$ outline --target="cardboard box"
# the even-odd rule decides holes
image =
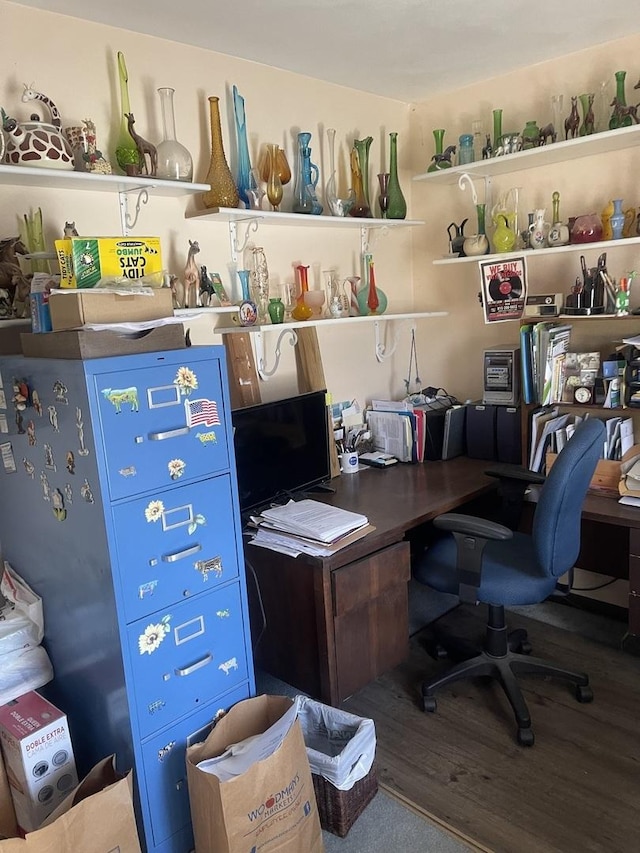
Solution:
[[[61,274],[61,288],[94,288],[102,278],[125,278],[134,280],[163,271],[160,241],[158,237],[121,237],[117,238],[95,237],[74,237],[69,239],[55,240],[55,247]]]
[[[70,330],[40,334],[21,334],[22,352],[25,356],[40,358],[83,359],[180,349],[185,347],[185,336],[184,325],[180,323],[162,326],[140,333],[128,335],[120,334],[112,331]]]
[[[24,833],[37,829],[49,815],[78,784],[75,763],[66,715],[36,692],[30,692],[0,707],[0,742],[18,825]]]
[[[596,469],[592,477],[588,491],[589,493],[603,496],[612,497],[617,499],[619,496],[618,487],[621,475],[621,461],[609,460],[600,459],[597,464]],[[548,473],[557,458],[558,454],[547,451],[546,458],[546,472]]]
[[[89,323],[137,322],[173,316],[173,304],[171,290],[167,288],[156,288],[151,295],[137,294],[123,294],[95,291],[59,291],[50,293],[49,306],[53,331],[77,328]]]

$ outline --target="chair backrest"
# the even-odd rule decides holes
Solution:
[[[603,422],[595,418],[588,418],[579,425],[556,459],[542,488],[534,516],[532,534],[537,557],[541,567],[551,576],[560,577],[574,566],[580,550],[580,534],[581,512],[585,496],[598,461],[602,457],[605,429]]]

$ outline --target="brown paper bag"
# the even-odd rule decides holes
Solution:
[[[261,695],[238,703],[219,721],[204,743],[189,746],[186,756],[188,784],[196,853],[303,853],[323,853],[324,847],[308,759],[299,720],[295,720],[277,748],[266,757],[252,764],[241,775],[224,782],[197,767],[199,762],[221,755],[229,746],[264,733],[292,707],[292,701],[286,697]]]
[[[0,853],[73,853],[137,853],[141,851],[133,808],[131,772],[124,777],[115,770],[115,756],[110,756],[97,764],[74,791],[68,796],[48,818],[40,829],[27,834],[25,838],[9,838],[0,841]],[[9,824],[0,827],[0,832],[7,834]]]

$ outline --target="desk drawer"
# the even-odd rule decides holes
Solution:
[[[235,583],[183,602],[165,611],[159,611],[127,627],[132,676],[132,689],[135,694],[141,737],[147,736],[220,694],[227,692],[248,679],[248,669],[243,631],[244,626],[239,584]]]
[[[338,617],[366,604],[382,594],[391,590],[401,584],[406,584],[410,578],[410,547],[408,542],[400,542],[375,553],[361,560],[338,569],[332,573],[334,615]]]

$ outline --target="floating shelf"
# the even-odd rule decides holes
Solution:
[[[518,171],[561,163],[569,160],[626,149],[640,144],[640,124],[541,146],[518,152],[432,172],[426,172],[413,177],[412,181],[430,181],[445,185],[457,184],[460,175],[466,173],[473,177],[487,177],[512,173]]]
[[[485,255],[460,258],[452,257],[442,257],[433,261],[433,265],[504,261],[518,257],[534,258],[565,253],[571,253],[580,252],[584,254],[590,251],[602,252],[611,249],[640,244],[640,236],[622,239],[576,244],[533,250],[529,249],[506,253],[496,253]]]

